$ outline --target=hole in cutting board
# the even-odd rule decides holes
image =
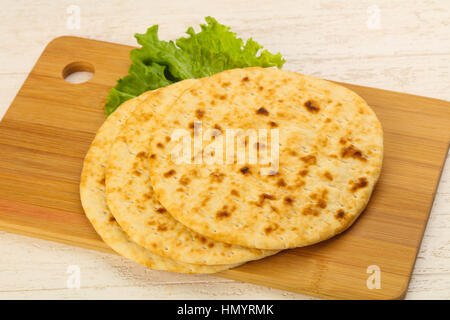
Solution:
[[[72,62],[63,68],[62,75],[65,80],[70,83],[75,84],[85,83],[93,77],[95,71],[93,65],[87,62]]]

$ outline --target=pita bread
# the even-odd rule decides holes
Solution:
[[[119,124],[125,120],[131,110],[132,110],[147,97],[151,97],[154,93],[148,92],[135,99],[127,101],[123,104],[111,115],[106,120],[99,130],[85,158],[81,177],[80,190],[81,201],[87,217],[103,240],[107,244],[114,250],[125,257],[152,269],[184,273],[213,273],[228,269],[237,265],[206,266],[183,263],[157,255],[147,250],[133,242],[120,227],[111,214],[107,206],[105,191],[105,168],[109,153],[109,149],[119,129]],[[175,84],[170,90],[178,91],[185,84]]]
[[[106,176],[106,186],[107,202],[112,214],[123,229],[133,241],[150,251],[159,255],[187,263],[212,265],[242,263],[251,260],[259,259],[273,254],[278,251],[253,249],[212,240],[187,228],[172,217],[156,198],[151,185],[148,160],[148,146],[154,128],[148,126],[152,124],[150,120],[155,114],[165,114],[164,110],[169,108],[178,96],[166,90],[160,90],[141,104],[137,110],[133,112],[121,128],[111,149]]]
[[[281,249],[305,246],[327,239],[347,229],[361,213],[367,204],[380,173],[383,153],[383,139],[381,125],[373,111],[362,98],[352,91],[337,84],[292,72],[273,69],[248,68],[225,71],[205,79],[188,90],[162,115],[157,115],[153,121],[161,127],[154,132],[150,148],[150,177],[157,198],[173,217],[191,229],[209,238],[237,245],[265,249]],[[261,156],[266,150],[279,148],[278,156],[272,158],[271,164],[239,164],[234,157],[231,164],[207,164],[205,160],[200,164],[177,164],[171,154],[180,142],[174,140],[166,141],[176,129],[191,130],[194,121],[201,121],[203,132],[215,128],[223,134],[224,129],[278,129],[279,143],[271,144],[273,137],[270,133],[267,143],[252,143],[250,139],[241,139],[241,144],[246,146],[247,160],[250,148],[254,148]],[[261,175],[262,169],[270,175]],[[278,159],[279,169],[274,169]]]

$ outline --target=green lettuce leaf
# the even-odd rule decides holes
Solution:
[[[158,35],[158,25],[151,26],[145,34],[135,34],[137,41],[141,48],[132,50],[130,56],[132,63],[129,69],[129,74],[118,81],[116,86],[110,90],[108,99],[105,108],[107,115],[111,114],[120,104],[127,100],[138,96],[144,92],[166,86],[175,82],[190,78],[199,78],[212,75],[225,70],[255,66],[266,67],[276,67],[281,68],[285,61],[280,54],[273,54],[266,50],[261,51],[262,46],[250,38],[246,43],[232,32],[229,27],[220,24],[212,17],[205,18],[207,24],[201,24],[201,31],[196,34],[192,27],[187,30],[188,37],[179,38],[175,42],[159,40]]]

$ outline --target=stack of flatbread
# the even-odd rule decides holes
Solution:
[[[119,254],[153,269],[187,273],[214,273],[272,255],[284,249],[306,246],[325,240],[344,231],[354,222],[366,206],[381,170],[383,151],[382,128],[375,114],[363,99],[348,89],[327,81],[287,71],[269,68],[247,68],[224,71],[207,78],[186,80],[144,94],[121,105],[105,122],[99,130],[85,158],[80,187],[82,204],[88,218],[103,240]]]

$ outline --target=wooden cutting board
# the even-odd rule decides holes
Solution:
[[[314,246],[285,251],[275,256],[218,274],[223,277],[326,298],[393,299],[402,298],[405,294],[423,234],[448,148],[450,137],[450,102],[347,84],[343,84],[361,95],[375,110],[384,128],[385,136],[385,153],[383,170],[369,206],[353,226],[344,234]],[[0,124],[0,228],[4,230],[103,251],[112,252],[101,240],[84,215],[80,202],[78,185],[83,160],[96,131],[106,118],[103,107],[110,89],[118,78],[127,74],[131,47],[127,46],[73,37],[60,37],[49,43],[23,85]],[[63,75],[81,70],[94,71],[94,77],[84,84],[72,84],[65,81]],[[381,288],[368,287],[367,282],[379,276]]]

